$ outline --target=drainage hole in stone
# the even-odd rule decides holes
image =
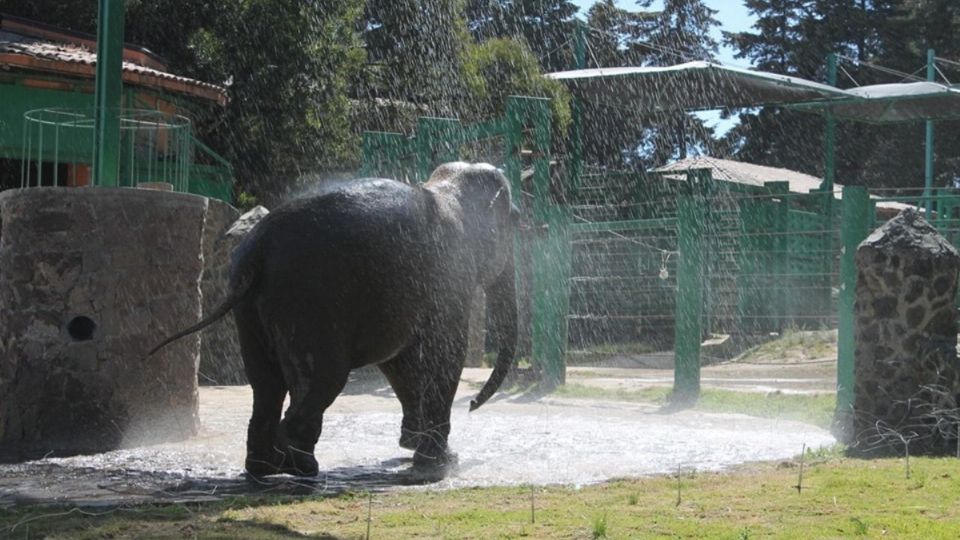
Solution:
[[[92,339],[96,327],[96,323],[88,317],[84,316],[77,316],[70,320],[70,321],[67,325],[67,331],[71,338],[76,341],[86,341]]]

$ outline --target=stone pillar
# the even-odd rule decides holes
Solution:
[[[196,380],[199,336],[184,338],[147,359],[146,352],[165,336],[197,320],[201,312],[199,283],[203,267],[201,244],[208,199],[184,194],[125,188],[33,188],[0,193],[0,425],[0,458],[13,459],[105,451],[119,447],[186,438],[198,428]]]
[[[238,218],[239,212],[229,205],[212,200],[204,231],[204,271],[202,283],[203,313],[209,313],[221,304],[228,295],[230,269],[233,250],[253,227],[270,212],[265,208],[259,205]],[[247,384],[235,321],[231,313],[214,324],[201,331],[199,381],[201,385],[230,385]]]
[[[960,259],[958,251],[913,209],[907,209],[861,242],[856,254],[857,276],[855,314],[855,363],[853,451],[860,453],[903,453],[907,443],[911,453],[947,453],[956,451],[957,423],[957,402],[960,395],[960,383],[957,354],[957,282]]]
[[[221,201],[210,199],[203,232],[203,254],[204,266],[201,284],[203,313],[209,313],[218,306],[227,296],[231,255],[235,243],[226,233],[240,215],[238,210]],[[235,323],[231,314],[201,331],[200,359],[198,375],[200,384],[242,384],[246,382],[243,372]]]

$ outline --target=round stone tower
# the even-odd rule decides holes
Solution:
[[[201,312],[202,239],[209,200],[185,194],[125,188],[30,188],[0,193],[0,452],[0,458],[14,459],[104,451],[120,447],[185,438],[197,432],[197,370],[199,337],[190,335],[148,358],[145,353],[163,337],[197,320]]]

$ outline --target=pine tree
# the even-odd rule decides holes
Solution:
[[[363,38],[366,43],[369,60],[378,67],[365,90],[372,95],[402,101],[409,101],[421,106],[424,113],[438,116],[457,117],[457,107],[466,97],[463,63],[466,51],[471,41],[464,16],[464,3],[460,0],[368,0],[365,13]]]
[[[478,41],[496,38],[509,38],[522,39],[539,60],[541,65],[545,71],[558,71],[570,68],[572,56],[571,38],[574,30],[574,18],[579,8],[569,0],[469,0],[466,9],[470,30]]]
[[[826,57],[829,53],[841,54],[839,86],[845,87],[923,79],[926,48],[934,46],[948,56],[959,54],[960,4],[947,0],[747,0],[748,7],[758,19],[753,32],[726,35],[727,42],[738,49],[738,57],[751,59],[759,68],[824,81]],[[846,121],[838,125],[837,182],[875,186],[922,186],[922,123],[882,126]],[[741,114],[741,122],[725,138],[724,143],[729,153],[742,160],[795,169],[814,174],[822,174],[823,122],[821,116],[768,107],[760,111]],[[954,138],[941,135],[937,139],[938,185],[946,184],[960,169],[960,146]],[[950,133],[956,122],[938,122],[938,133]],[[899,71],[901,75],[872,67],[881,66]]]

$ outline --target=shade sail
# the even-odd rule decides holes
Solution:
[[[792,107],[803,110],[813,110],[832,111],[837,118],[870,123],[890,123],[932,120],[960,119],[960,89],[933,82],[914,82],[908,83],[873,85],[854,88],[845,90],[849,97],[838,101],[797,104]]]
[[[677,65],[662,67],[625,67],[586,69],[549,73],[546,77],[566,83],[574,94],[594,103],[642,111],[690,111],[726,108],[754,107],[849,98],[848,92],[830,86],[795,77],[721,65],[702,61],[695,61]]]

